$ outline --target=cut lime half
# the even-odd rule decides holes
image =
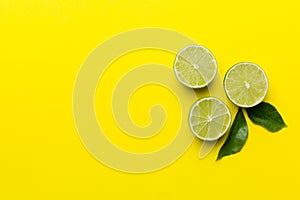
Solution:
[[[217,140],[225,134],[228,129],[231,122],[231,115],[229,110],[225,103],[219,99],[214,97],[207,97],[200,99],[194,103],[190,111],[189,118],[189,122],[190,128],[193,134],[197,137],[205,141],[210,141]]]
[[[242,62],[244,63],[239,63],[230,68],[226,74],[224,80],[224,88],[226,93],[228,97],[232,102],[238,106],[243,107],[252,107],[262,102],[265,97],[267,93],[268,87],[268,80],[266,75],[264,71],[256,64],[248,62]]]
[[[188,87],[193,88],[202,88],[208,85],[214,78],[216,74],[217,70],[217,64],[216,60],[211,52],[206,48],[202,46],[196,45],[190,45],[180,50],[176,57],[174,64],[174,68],[175,74],[178,80],[183,84]]]

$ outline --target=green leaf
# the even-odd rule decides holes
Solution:
[[[222,157],[237,153],[241,150],[245,143],[247,139],[248,135],[248,127],[243,113],[242,108],[239,108],[235,118],[232,126],[230,130],[229,135],[219,152],[217,160],[221,159]]]
[[[275,107],[270,104],[265,102],[262,102],[256,106],[249,108],[246,109],[247,111],[248,116],[252,122],[258,125],[262,126],[271,132],[276,132],[280,130],[285,127],[286,127],[286,125],[278,111],[277,111]]]

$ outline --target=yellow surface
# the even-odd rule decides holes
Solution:
[[[0,134],[0,199],[267,199],[300,199],[299,124],[299,65],[300,5],[298,1],[263,1],[259,0],[247,1],[146,1],[94,1],[88,0],[20,1],[1,0],[0,5],[0,68],[1,112]],[[123,31],[149,26],[166,28],[178,31],[189,36],[211,50],[216,57],[222,77],[229,67],[240,61],[250,61],[258,63],[266,72],[269,79],[269,91],[265,100],[276,106],[288,124],[288,128],[274,134],[254,125],[248,120],[250,134],[246,145],[239,154],[225,158],[219,162],[214,161],[224,140],[219,141],[209,156],[202,160],[197,159],[201,142],[196,139],[184,155],[170,166],[159,171],[147,174],[131,174],[115,171],[103,165],[93,158],[82,145],[75,128],[72,112],[72,93],[76,76],[83,61],[96,46],[110,37]],[[144,113],[143,105],[151,103],[155,97],[163,96],[164,90],[149,87],[147,92],[134,93],[133,100],[137,108],[131,103],[129,107],[133,120],[142,125],[150,122]],[[155,61],[171,65],[173,58],[168,55],[145,51],[144,56],[130,55],[124,62],[131,64]],[[133,151],[147,151],[160,146],[169,140],[171,136],[161,136],[161,140],[152,145],[142,146],[129,143],[123,143],[116,137],[111,137],[118,145]],[[176,100],[167,109],[171,110],[174,105],[174,116],[181,114],[176,109]],[[230,103],[231,110],[234,115],[237,109]],[[173,98],[171,94],[166,94],[166,98]],[[108,128],[111,124],[103,122]],[[170,117],[175,123],[177,118]]]

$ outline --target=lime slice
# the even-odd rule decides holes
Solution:
[[[190,111],[189,118],[189,122],[190,128],[194,135],[199,138],[205,141],[211,141],[216,140],[224,135],[228,129],[231,122],[231,115],[229,110],[225,103],[219,99],[214,97],[205,97],[195,102]]]
[[[206,48],[202,46],[196,45],[190,45],[180,50],[175,59],[174,68],[175,74],[178,80],[183,84],[188,87],[193,88],[202,88],[208,85],[214,78],[216,74],[217,70],[217,64],[215,59],[212,53]]]
[[[228,97],[232,102],[238,106],[243,107],[252,107],[262,102],[265,97],[267,93],[268,87],[268,81],[265,73],[257,64],[246,62],[242,62],[244,63],[239,63],[235,65],[229,69],[225,76],[224,83],[224,88],[226,93]]]

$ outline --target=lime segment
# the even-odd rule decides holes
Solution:
[[[229,110],[225,103],[219,99],[214,97],[207,97],[201,99],[194,103],[190,111],[189,118],[189,122],[190,128],[194,135],[201,139],[205,141],[211,141],[216,140],[224,135],[228,129],[231,122],[231,115]]]

